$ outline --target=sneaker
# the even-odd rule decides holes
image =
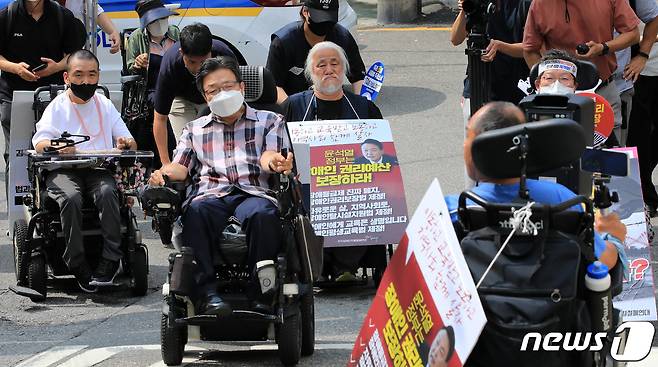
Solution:
[[[347,271],[336,277],[335,281],[338,282],[353,282],[357,281],[357,279],[356,275],[351,272]]]
[[[90,284],[100,286],[112,285],[115,277],[120,271],[121,267],[119,261],[112,261],[102,258],[99,263],[92,277]]]
[[[83,262],[78,268],[71,269],[73,273],[80,288],[85,292],[90,293],[94,293],[98,290],[96,286],[91,283],[92,278],[92,274],[91,270],[86,262]]]

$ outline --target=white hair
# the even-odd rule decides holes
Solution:
[[[324,41],[318,43],[312,47],[307,56],[305,64],[305,68],[304,72],[306,77],[308,81],[312,82],[313,81],[312,77],[313,65],[312,61],[316,53],[322,50],[329,49],[335,50],[338,54],[340,58],[343,65],[343,69],[344,73],[343,80],[349,72],[350,67],[344,49],[338,45],[332,42],[328,41]]]

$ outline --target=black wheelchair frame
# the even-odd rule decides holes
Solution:
[[[233,311],[229,316],[196,315],[192,294],[193,280],[179,280],[176,273],[191,273],[182,264],[192,264],[191,257],[185,260],[189,248],[176,246],[178,251],[169,256],[169,271],[164,289],[163,313],[161,319],[161,349],[164,362],[168,365],[176,365],[181,363],[188,336],[188,327],[199,327],[200,339],[208,341],[253,341],[274,340],[278,343],[280,359],[284,365],[296,365],[301,356],[311,355],[314,351],[315,335],[313,281],[314,276],[300,251],[301,245],[296,237],[305,215],[297,182],[293,175],[273,175],[276,198],[279,204],[283,248],[275,260],[277,289],[273,297],[273,307],[271,313],[251,309],[250,300],[244,292],[253,273],[245,262],[247,256],[240,256],[239,251],[249,251],[243,236],[239,243],[236,257],[235,240],[222,239],[213,250],[216,274],[218,285],[217,289],[223,299],[231,304]],[[143,206],[155,220],[163,220],[157,226],[161,231],[171,225],[170,218],[177,216],[169,213],[179,207],[180,197],[176,197],[176,190],[166,187],[156,189],[168,193],[155,199],[145,201],[146,191],[142,198]]]
[[[20,154],[28,155],[28,173],[31,186],[30,193],[23,197],[23,203],[30,215],[28,221],[20,219],[14,223],[13,241],[15,270],[17,282],[16,293],[30,297],[34,301],[44,301],[47,295],[47,265],[51,270],[54,277],[71,274],[62,257],[66,245],[61,228],[59,206],[39,191],[45,187],[44,175],[40,172],[39,164],[46,158],[36,158],[26,152]],[[136,193],[124,194],[119,191],[122,240],[121,249],[124,255],[122,262],[125,274],[130,277],[131,293],[136,296],[145,296],[148,286],[148,249],[142,242],[135,215],[126,204],[127,196],[136,196]],[[82,228],[87,259],[93,268],[101,254],[98,243],[104,243],[100,234],[97,209],[85,200],[83,206],[83,223]],[[33,108],[38,121],[49,101],[63,90],[65,86],[46,86],[38,88],[35,92]],[[122,165],[132,165],[135,161],[135,157],[126,156],[119,159]],[[44,93],[49,93],[50,100],[40,99]],[[108,98],[109,92],[106,87],[100,87]]]

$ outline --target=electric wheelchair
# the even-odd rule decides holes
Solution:
[[[587,266],[594,261],[594,207],[601,203],[583,196],[575,196],[570,200],[552,205],[534,202],[526,222],[526,232],[521,225],[511,236],[515,211],[520,211],[532,201],[533,191],[528,189],[526,176],[539,175],[550,170],[559,168],[579,159],[585,147],[584,131],[575,121],[564,119],[553,119],[484,132],[475,138],[472,145],[472,155],[475,166],[484,176],[496,179],[520,178],[518,198],[512,202],[491,202],[472,191],[463,192],[458,199],[459,222],[455,222],[455,229],[474,282],[481,282],[478,293],[487,317],[487,322],[479,339],[465,366],[605,366],[612,340],[616,326],[620,321],[620,312],[616,308],[612,313],[612,325],[602,351],[592,352],[585,350],[552,352],[540,351],[520,351],[526,333],[535,332],[545,335],[550,332],[563,332],[580,333],[601,331],[591,316],[584,280]],[[612,297],[622,291],[623,272],[620,260],[610,271]],[[507,237],[512,236],[506,247],[501,249]],[[622,334],[622,349],[626,335]],[[486,269],[493,260],[491,270]]]
[[[285,365],[296,365],[301,357],[313,354],[315,337],[313,282],[319,275],[322,262],[322,240],[314,234],[302,202],[299,184],[293,175],[276,174],[271,176],[272,195],[277,199],[281,226],[281,238],[282,248],[276,259],[269,265],[272,277],[258,280],[262,289],[269,286],[272,301],[269,310],[255,309],[247,294],[249,285],[256,273],[247,264],[248,245],[240,224],[234,217],[230,219],[219,241],[212,249],[218,294],[231,305],[232,313],[226,317],[198,314],[193,300],[196,284],[192,275],[195,271],[194,255],[174,230],[173,245],[176,250],[169,257],[169,272],[163,288],[164,299],[161,320],[161,349],[163,361],[168,365],[181,364],[186,344],[191,337],[206,341],[259,341],[274,340],[278,345],[280,361]],[[171,243],[172,227],[176,219],[181,213],[181,204],[184,199],[185,183],[171,183],[166,179],[165,187],[148,187],[141,196],[141,202],[146,214],[153,217],[154,229],[159,232],[163,243]],[[263,67],[240,66],[246,86],[245,99],[253,108],[264,109],[277,100],[272,75]]]
[[[18,153],[27,156],[28,162],[27,168],[30,185],[29,193],[22,197],[22,204],[25,208],[25,218],[14,221],[13,236],[13,249],[17,287],[9,287],[18,294],[30,297],[34,301],[42,301],[46,299],[47,293],[48,267],[53,278],[72,274],[62,259],[66,246],[61,226],[59,203],[48,196],[45,184],[45,178],[50,170],[62,168],[93,168],[100,167],[110,170],[117,180],[120,202],[122,267],[131,289],[132,294],[136,296],[145,296],[148,286],[148,249],[142,242],[141,234],[138,228],[136,218],[128,204],[129,197],[137,196],[137,189],[143,184],[146,167],[152,157],[152,152],[129,151],[79,152],[69,155],[61,155],[54,151],[39,154],[29,148]],[[82,229],[85,255],[90,266],[94,268],[100,259],[103,241],[100,228],[99,214],[90,198],[84,197],[82,209],[83,214]],[[66,88],[63,86],[45,86],[35,90],[33,108],[37,122],[50,101]],[[54,139],[61,147],[72,146],[90,138],[64,132],[59,139]],[[110,92],[105,87],[101,87],[107,98]]]

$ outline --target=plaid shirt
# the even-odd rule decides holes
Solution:
[[[281,116],[273,112],[256,110],[246,105],[246,113],[232,125],[228,125],[211,114],[189,122],[184,129],[178,143],[173,161],[187,167],[193,184],[188,187],[186,205],[192,200],[207,196],[223,197],[236,188],[253,195],[270,199],[276,203],[275,199],[267,194],[270,192],[268,183],[269,173],[262,171],[260,161],[262,153],[268,150],[275,151],[290,147],[285,129],[285,122]]]

